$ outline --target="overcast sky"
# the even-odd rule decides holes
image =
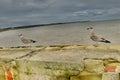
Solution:
[[[120,19],[120,0],[0,0],[0,27],[4,27],[21,26],[27,25],[42,24],[55,23],[64,22],[81,21],[92,20],[90,21],[101,20],[119,19]]]

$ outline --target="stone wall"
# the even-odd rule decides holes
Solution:
[[[104,46],[99,47],[87,46],[51,46],[47,47],[29,47],[5,48],[1,48],[0,51],[0,80],[120,80],[119,76],[120,70],[120,60],[119,58],[120,50],[119,46],[114,46],[108,47]]]

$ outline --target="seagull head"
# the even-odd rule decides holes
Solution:
[[[91,27],[87,28],[87,30],[92,30],[93,28],[94,27]]]

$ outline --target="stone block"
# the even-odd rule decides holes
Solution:
[[[76,76],[72,76],[71,75],[70,80],[101,80],[102,78],[102,74],[98,73],[92,73],[84,71],[82,72],[80,72],[80,74]]]
[[[72,76],[71,75],[70,80],[81,80],[80,77],[81,76]]]
[[[103,60],[99,60],[91,59],[87,59],[84,61],[85,63],[84,62],[85,66],[85,70],[89,72],[96,72],[100,73],[104,71],[104,67]]]
[[[120,73],[120,63],[118,62],[114,63],[111,63],[106,66],[116,66],[115,72],[116,72]]]
[[[115,72],[105,72],[107,73],[103,73],[102,78],[102,80],[119,80],[119,73]]]

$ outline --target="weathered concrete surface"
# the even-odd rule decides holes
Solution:
[[[0,69],[3,73],[0,72],[3,77],[3,79],[1,80],[6,80],[6,77],[3,76],[8,76],[3,74],[4,72],[7,74],[11,72],[12,76],[14,80],[102,80],[102,74],[105,72],[104,69],[107,66],[116,66],[117,73],[119,72],[120,66],[120,46],[101,46],[97,47],[91,46],[79,46],[76,45],[72,46],[47,46],[27,47],[21,48],[23,47],[4,48],[0,49],[0,65],[2,66]],[[90,66],[92,65],[93,67]],[[111,70],[106,70],[109,71]],[[97,64],[97,68],[96,66]]]
[[[110,21],[91,22],[76,23],[62,24],[56,25],[40,26],[31,28],[27,28],[11,30],[0,32],[0,46],[5,47],[12,46],[37,46],[41,45],[45,46],[54,45],[93,45],[94,43],[89,37],[89,31],[86,30],[86,28],[91,26],[94,27],[98,35],[101,35],[99,36],[104,37],[111,41],[111,44],[109,44],[99,43],[102,45],[120,45],[120,26],[120,20],[112,20]],[[28,45],[24,45],[20,40],[18,36],[18,34],[20,34],[22,33],[25,37],[30,38],[31,38],[37,41],[37,43]]]

